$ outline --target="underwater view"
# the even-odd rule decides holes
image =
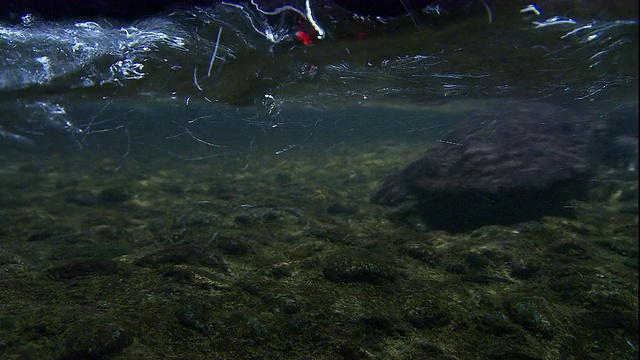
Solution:
[[[497,0],[182,0],[28,0],[0,2],[0,359],[541,359],[638,359],[638,1],[588,0],[501,1]]]

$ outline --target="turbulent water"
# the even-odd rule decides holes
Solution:
[[[148,137],[159,130],[158,142],[170,134],[202,144],[229,146],[236,141],[224,141],[232,126],[250,124],[248,131],[273,131],[273,127],[306,128],[302,133],[336,131],[314,128],[347,111],[373,108],[416,110],[457,99],[506,98],[550,98],[581,107],[597,103],[602,114],[637,98],[637,23],[634,17],[618,19],[574,9],[580,17],[524,6],[486,8],[477,6],[461,16],[453,17],[433,6],[413,15],[387,19],[339,14],[304,16],[304,4],[294,11],[287,8],[262,8],[254,3],[222,3],[210,8],[193,8],[126,23],[103,20],[50,22],[28,14],[15,24],[0,24],[0,93],[2,108],[0,122],[3,146],[39,147],[66,138],[76,146],[113,140],[102,140],[106,132],[129,138]],[[371,122],[385,134],[391,121],[399,132],[429,126],[384,115],[365,114],[345,114],[341,118],[359,117],[354,123]]]

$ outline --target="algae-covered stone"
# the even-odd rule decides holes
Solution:
[[[478,327],[487,332],[494,335],[501,336],[512,334],[516,334],[523,331],[515,324],[514,324],[506,314],[500,311],[493,311],[482,314],[477,321]]]
[[[390,263],[375,259],[370,256],[349,254],[345,253],[336,253],[326,258],[323,273],[325,278],[331,281],[348,283],[350,282],[380,284],[395,281],[399,275],[398,270]]]
[[[277,314],[281,313],[290,314],[294,314],[300,312],[300,307],[298,303],[293,297],[285,295],[280,294],[274,295],[268,294],[262,297],[263,303],[267,305],[272,313]]]
[[[98,197],[101,202],[106,203],[120,203],[128,200],[132,198],[132,196],[128,189],[122,186],[115,186],[117,187],[112,187],[104,189],[99,193]]]
[[[0,248],[0,265],[19,264],[21,265],[25,263],[24,259],[20,256],[6,249],[2,248]]]
[[[592,289],[594,272],[587,268],[582,267],[580,268],[566,267],[568,268],[561,268],[556,271],[555,278],[549,283],[549,288],[557,293],[562,298],[571,301],[581,302],[586,298],[588,290]]]
[[[242,255],[248,253],[249,247],[247,243],[243,241],[230,236],[225,236],[221,235],[216,237],[214,241],[212,241],[212,245],[218,249],[225,254],[230,255]]]
[[[405,319],[413,326],[417,328],[434,328],[448,325],[451,321],[451,314],[444,304],[442,304],[436,297],[431,299],[427,299],[417,304],[410,304],[405,310]]]
[[[138,331],[135,326],[126,321],[122,321],[103,319],[91,319],[72,325],[67,334],[67,339],[61,359],[69,360],[92,359],[107,359],[122,353],[122,351],[133,343]]]
[[[126,271],[119,262],[108,259],[92,258],[90,259],[78,260],[72,261],[62,265],[47,270],[47,274],[55,278],[66,279],[72,279],[78,277],[96,275],[113,275]]]
[[[204,269],[189,265],[175,265],[169,268],[165,273],[166,276],[170,276],[194,286],[202,288],[220,290],[227,289],[229,285],[221,275],[212,272]]]
[[[553,339],[555,331],[554,329],[555,323],[553,313],[553,309],[550,308],[548,303],[544,298],[538,297],[523,297],[509,301],[506,305],[509,316],[514,322],[522,326],[528,331],[545,339]]]
[[[65,198],[65,202],[75,205],[82,206],[92,206],[96,203],[96,198],[94,194],[88,191],[76,190],[70,190],[66,192]]]
[[[229,268],[223,256],[219,251],[212,247],[204,244],[193,243],[191,244],[176,244],[150,254],[139,259],[135,262],[137,265],[155,267],[170,264],[185,264],[201,266],[216,270],[221,273],[226,274],[230,273]]]
[[[428,265],[432,266],[436,266],[440,264],[442,258],[442,254],[438,252],[435,246],[425,243],[415,241],[417,242],[409,242],[404,244],[401,248],[401,252]]]
[[[211,332],[212,328],[212,324],[215,317],[214,312],[215,309],[208,305],[200,302],[195,299],[185,299],[184,306],[176,310],[175,315],[181,325],[187,328],[203,334],[207,334]]]

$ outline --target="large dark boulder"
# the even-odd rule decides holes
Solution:
[[[566,202],[582,196],[592,167],[592,153],[604,129],[603,125],[585,114],[543,103],[521,103],[516,107],[473,116],[461,122],[435,147],[427,151],[423,157],[411,163],[399,173],[384,180],[373,198],[375,202],[385,205],[396,205],[411,197],[418,199],[418,208],[425,217],[431,227],[452,230],[462,230],[488,224],[507,224],[567,212]]]

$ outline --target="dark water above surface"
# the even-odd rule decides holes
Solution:
[[[638,357],[638,41],[636,4],[548,1],[533,9],[524,2],[471,2],[462,10],[436,5],[394,18],[361,17],[311,1],[313,14],[279,9],[271,2],[221,3],[209,8],[185,8],[134,21],[93,18],[49,21],[26,15],[0,24],[0,359],[163,359],[167,358],[354,359],[633,359]],[[290,4],[304,11],[305,1]]]

